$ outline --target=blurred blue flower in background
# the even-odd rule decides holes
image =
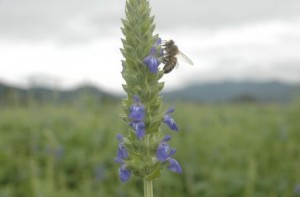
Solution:
[[[297,196],[300,196],[300,183],[299,183],[295,185],[295,187],[294,191]]]

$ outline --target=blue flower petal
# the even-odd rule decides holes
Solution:
[[[152,55],[150,55],[146,57],[143,62],[148,66],[150,72],[156,74],[158,71],[158,67],[160,63],[160,61]]]
[[[114,161],[117,163],[121,163],[120,164],[124,163],[123,159],[122,159],[118,157],[116,157]]]
[[[128,152],[126,148],[127,147],[125,147],[123,142],[120,142],[118,146],[117,155],[116,159],[115,157],[115,162],[119,163],[123,163],[123,160],[128,158],[129,156]]]
[[[140,103],[140,98],[136,95],[135,94],[133,98],[135,103]]]
[[[135,104],[130,107],[130,111],[129,118],[133,119],[134,120],[142,121],[144,119],[145,115],[145,110],[143,105],[137,104]]]
[[[128,170],[127,170],[125,165],[122,165],[119,170],[119,175],[122,182],[124,182],[128,181],[128,180],[131,176],[131,172]]]
[[[120,143],[118,147],[118,150],[117,157],[124,159],[127,159],[128,157],[128,152],[126,148],[123,143]]]
[[[149,55],[151,56],[155,56],[156,54],[156,46],[152,46],[154,47],[151,47]]]
[[[129,112],[130,110],[129,118],[133,119],[135,121],[142,121],[144,119],[145,115],[145,110],[144,105],[140,104],[140,100],[138,96],[135,95],[133,98],[133,99],[135,103],[130,107]]]
[[[121,143],[123,140],[123,135],[121,134],[117,134],[116,137]]]
[[[164,161],[169,157],[169,153],[168,152],[170,148],[168,144],[165,142],[161,142],[158,147],[156,152],[156,156],[158,160],[163,161]]]
[[[179,131],[178,130],[178,128],[174,120],[169,114],[165,114],[164,117],[164,123],[166,123],[169,127],[171,130]]]
[[[176,149],[171,149],[168,155],[168,157],[170,157],[176,153]]]
[[[167,111],[166,114],[169,114],[174,112],[175,110],[175,108],[174,107],[170,107]]]
[[[162,141],[166,142],[170,140],[171,138],[171,136],[170,135],[166,135]]]
[[[158,38],[155,44],[157,45],[161,45],[162,41],[162,39],[160,38]]]
[[[300,183],[299,183],[295,185],[294,191],[296,195],[300,195]]]
[[[136,135],[139,140],[141,140],[145,135],[145,130],[144,129],[140,129],[136,131]]]
[[[150,72],[156,74],[158,71],[158,67],[160,63],[159,59],[156,56],[156,45],[154,45],[150,50],[150,52],[148,56],[144,58],[143,63],[144,61],[144,65],[145,63],[149,69]]]
[[[173,172],[180,173],[182,173],[182,169],[179,163],[174,159],[170,158],[171,159],[168,159],[170,165],[168,167],[169,170]]]
[[[129,123],[129,124],[135,131],[138,139],[140,140],[144,137],[145,133],[145,125],[143,121],[133,121]]]

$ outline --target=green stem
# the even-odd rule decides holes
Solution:
[[[144,180],[144,197],[153,197],[153,188],[152,181],[150,180]]]

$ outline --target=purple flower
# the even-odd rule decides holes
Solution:
[[[174,159],[170,157],[172,156],[176,153],[176,149],[170,149],[170,147],[167,143],[171,138],[171,136],[170,135],[166,135],[163,140],[162,140],[158,146],[156,153],[156,156],[159,161],[163,162],[167,161],[169,162],[168,169],[171,171],[178,173],[182,173],[182,169],[178,162]]]
[[[118,147],[117,156],[115,160],[117,163],[121,163],[123,160],[128,158],[128,152],[126,148],[123,143],[120,143]]]
[[[166,135],[162,141],[166,142],[170,140],[171,138],[171,136],[170,135]]]
[[[178,173],[182,173],[182,169],[180,165],[175,159],[169,158],[168,160],[169,164],[168,169],[171,171]]]
[[[128,124],[133,128],[134,128],[134,129],[139,140],[140,140],[144,137],[145,133],[145,125],[143,121],[132,121]]]
[[[141,121],[143,120],[145,115],[145,111],[144,106],[139,104],[140,103],[136,103],[130,107],[130,111],[129,118],[134,119],[132,120],[137,120]]]
[[[117,152],[117,156],[114,161],[121,164],[121,167],[119,169],[119,175],[122,182],[126,182],[131,176],[131,172],[127,169],[126,168],[126,164],[124,163],[124,159],[127,159],[129,156],[128,152],[125,146],[124,147],[123,136],[121,134],[117,134],[116,138],[119,140],[118,150]]]
[[[158,147],[156,152],[156,156],[158,160],[163,161],[167,160],[170,157],[176,153],[176,149],[171,149],[170,151],[170,147],[167,143],[171,138],[171,136],[167,135],[161,142]]]
[[[150,50],[150,52],[148,56],[144,58],[143,62],[147,65],[151,73],[152,73],[156,74],[158,71],[158,67],[160,63],[160,60],[156,56],[157,50],[157,46],[160,45],[161,45],[161,40],[159,37],[158,39],[154,45]],[[164,55],[163,54],[163,50],[160,50],[160,56]]]
[[[174,112],[176,110],[172,107],[170,108],[169,108],[167,112],[165,114],[163,118],[164,118],[163,121],[163,122],[167,124],[171,130],[179,131],[178,130],[178,128],[174,120],[170,115],[170,113]]]
[[[140,101],[139,97],[135,95],[133,98],[134,100],[134,104],[130,107],[129,112],[130,110],[129,118],[133,119],[135,121],[142,121],[144,119],[145,115],[145,110],[144,105],[141,104]]]
[[[121,134],[117,134],[116,137],[117,138],[119,142],[123,142],[123,135]]]
[[[157,45],[161,45],[162,41],[161,38],[158,38],[155,44]]]
[[[126,165],[124,164],[123,163],[119,169],[119,175],[122,182],[126,182],[131,176],[131,172],[127,169],[126,170]]]
[[[144,105],[141,104],[138,96],[134,96],[134,104],[131,106],[129,112],[130,110],[129,118],[133,120],[128,124],[135,130],[137,138],[140,140],[144,137],[145,133],[145,125],[143,121],[143,120],[145,116],[145,110]]]
[[[117,138],[119,141],[118,147],[117,156],[115,159],[115,162],[122,164],[124,159],[127,159],[129,155],[127,150],[125,146],[124,145],[123,141],[123,137],[120,133],[119,135],[118,133]]]
[[[140,103],[141,102],[139,97],[136,95],[134,95],[133,99],[135,103]]]
[[[298,183],[297,185],[296,183],[294,190],[295,194],[300,196],[300,183]]]
[[[150,72],[156,74],[158,71],[158,67],[160,63],[160,62],[155,56],[151,55],[151,53],[150,51],[150,55],[147,56],[143,61],[143,63],[147,65],[149,69]],[[151,52],[153,49],[155,50],[157,49],[153,48],[152,46]]]

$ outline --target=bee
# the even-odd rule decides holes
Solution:
[[[193,65],[193,62],[184,54],[180,51],[179,50],[177,46],[173,40],[168,40],[170,41],[166,41],[162,44],[162,48],[164,52],[162,61],[164,64],[164,68],[163,66],[164,73],[168,73],[172,71],[174,68],[174,67],[178,65],[177,55],[181,57],[187,63],[191,65]]]

